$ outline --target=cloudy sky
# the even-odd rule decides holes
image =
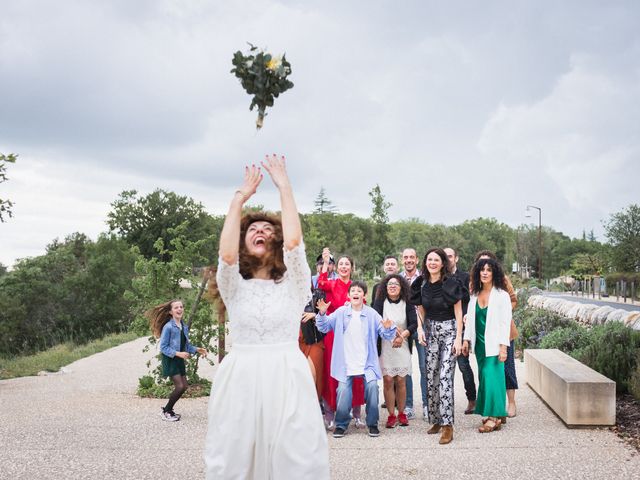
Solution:
[[[493,217],[512,226],[531,221],[523,216],[527,203],[543,208],[543,223],[574,237],[592,229],[603,240],[601,221],[631,203],[639,203],[640,151],[640,4],[636,1],[489,1],[485,2],[377,1],[278,2],[274,1],[132,0],[1,0],[0,5],[0,152],[20,154],[18,163],[9,166],[9,181],[0,185],[0,197],[14,201],[14,218],[0,226],[0,262],[11,266],[16,258],[42,254],[51,240],[79,230],[93,237],[106,230],[105,220],[111,204],[125,188],[147,193],[161,187],[200,200],[211,213],[224,214],[229,198],[241,181],[243,164],[259,161],[265,153],[285,153],[301,211],[310,211],[321,185],[341,212],[370,215],[369,191],[377,182],[391,203],[391,220],[418,217],[432,223],[455,224],[478,217]],[[255,113],[248,110],[250,99],[230,72],[232,52],[245,49],[247,40],[276,53],[285,52],[292,65],[295,87],[278,98],[260,133],[255,132]],[[271,208],[278,207],[274,188],[267,180],[254,200]]]

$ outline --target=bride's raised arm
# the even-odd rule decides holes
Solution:
[[[284,245],[286,250],[291,250],[299,245],[302,239],[302,230],[299,216],[295,202],[291,185],[286,171],[285,158],[284,156],[279,157],[274,154],[270,156],[268,154],[262,165],[269,174],[273,182],[280,192],[281,208],[282,225]]]
[[[244,204],[256,191],[263,177],[262,173],[259,167],[254,165],[245,167],[245,173],[243,185],[234,193],[221,233],[220,238],[219,254],[222,260],[228,265],[233,265],[238,261],[239,253],[239,243],[242,208]]]

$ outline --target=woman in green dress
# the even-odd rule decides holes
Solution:
[[[492,259],[480,259],[472,269],[472,294],[469,305],[464,336],[463,354],[468,355],[470,349],[475,353],[478,366],[479,385],[476,405],[474,413],[488,417],[479,428],[480,433],[486,433],[500,429],[506,414],[506,388],[504,368],[509,343],[510,324],[512,313],[510,298],[506,289],[504,273],[499,263]]]

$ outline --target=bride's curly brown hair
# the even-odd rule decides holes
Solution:
[[[241,225],[239,243],[239,270],[243,278],[247,279],[251,279],[256,271],[263,266],[267,266],[269,271],[270,278],[277,282],[281,280],[286,270],[283,257],[283,241],[282,224],[280,218],[272,214],[264,212],[252,212],[244,214],[241,220]],[[251,224],[260,221],[269,222],[274,228],[274,233],[269,239],[267,245],[267,255],[261,258],[250,254],[245,243],[245,238],[248,230]]]

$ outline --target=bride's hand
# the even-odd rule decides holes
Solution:
[[[280,190],[289,185],[289,179],[286,170],[285,159],[284,155],[279,157],[275,154],[270,156],[266,154],[265,161],[261,162],[262,165],[269,174],[276,187]]]
[[[254,165],[245,167],[245,173],[243,185],[239,188],[237,192],[239,192],[243,198],[243,203],[247,201],[252,195],[256,193],[257,189],[263,178],[263,175],[260,168]]]

